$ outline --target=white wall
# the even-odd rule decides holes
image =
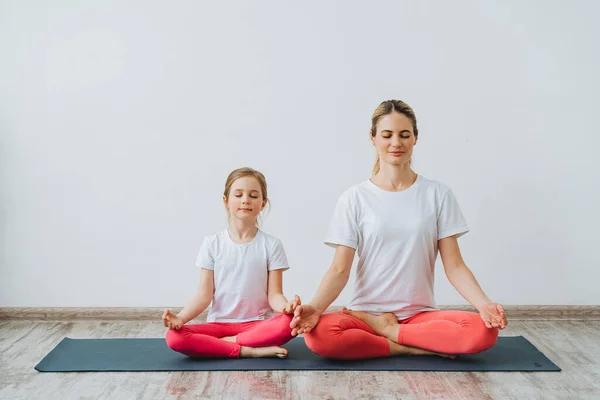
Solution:
[[[421,132],[414,165],[417,172],[452,186],[472,230],[461,241],[464,257],[491,299],[508,304],[600,304],[598,239],[600,167],[593,159],[600,146],[597,118],[600,62],[597,17],[600,7],[597,1],[499,1],[279,2],[132,2],[18,1],[0,2],[0,195],[1,213],[0,306],[150,306],[183,305],[195,290],[198,274],[194,262],[202,237],[224,228],[227,220],[220,199],[226,175],[234,168],[249,165],[266,173],[273,207],[263,227],[283,240],[293,269],[285,274],[285,291],[311,298],[334,253],[321,243],[337,197],[346,187],[368,178],[375,153],[367,138],[371,112],[383,99],[405,99],[417,112]],[[439,304],[465,304],[445,279],[440,264],[437,273],[437,299]],[[349,286],[335,304],[345,304],[351,293]]]

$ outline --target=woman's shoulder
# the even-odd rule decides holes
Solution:
[[[366,191],[369,185],[369,180],[365,180],[361,182],[353,185],[345,189],[339,196],[338,201],[347,201],[355,198]]]
[[[431,191],[442,196],[451,191],[450,187],[444,183],[433,179],[430,179],[422,175],[419,175],[419,186],[421,189]]]

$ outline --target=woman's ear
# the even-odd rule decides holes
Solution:
[[[369,137],[372,144],[375,145],[375,136],[374,138],[373,133],[371,129],[369,132]]]

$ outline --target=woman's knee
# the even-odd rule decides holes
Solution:
[[[468,334],[469,339],[465,345],[464,354],[472,354],[481,352],[487,350],[496,344],[498,335],[498,328],[487,328],[479,316],[472,324]]]
[[[308,348],[314,353],[319,355],[323,357],[335,357],[335,341],[333,336],[320,334],[322,333],[316,328],[309,333],[305,333],[304,336],[305,342]]]
[[[307,347],[313,352],[321,356],[335,358],[338,356],[336,349],[340,344],[338,340],[342,330],[336,318],[332,318],[327,316],[323,316],[315,327],[309,333],[305,333],[304,336]]]

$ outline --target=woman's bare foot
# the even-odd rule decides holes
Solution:
[[[390,345],[390,355],[433,355],[445,358],[453,359],[457,356],[447,354],[439,353],[423,349],[397,344],[400,326],[396,316],[392,313],[384,313],[378,316],[374,316],[362,311],[353,311],[345,308],[341,311],[346,314],[351,315],[361,320],[369,325],[374,330],[377,335],[385,337],[388,341]]]
[[[454,359],[457,357],[454,355],[444,354],[418,348],[402,345],[399,344],[388,339],[390,347],[390,356],[406,355],[421,356],[426,355],[430,355],[437,356],[450,359]]]
[[[241,346],[240,357],[249,358],[264,358],[269,357],[286,358],[288,354],[288,350],[277,346],[261,347],[251,347]]]
[[[371,315],[362,311],[355,311],[345,308],[341,311],[346,314],[351,315],[363,321],[373,329],[377,335],[385,337],[397,343],[400,325],[398,322],[397,317],[392,313],[384,313],[378,316]]]
[[[236,336],[222,337],[221,339],[226,341],[236,343],[237,339],[237,334]]]

